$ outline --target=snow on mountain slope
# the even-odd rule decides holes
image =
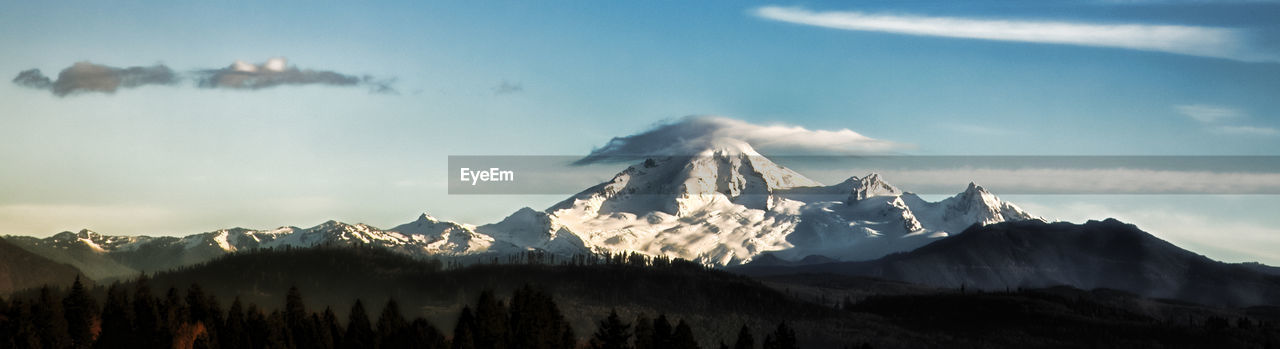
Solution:
[[[439,220],[429,215],[424,213],[415,221],[398,226],[390,230],[409,236],[415,244],[420,245],[424,253],[447,255],[461,255],[487,251],[493,242],[493,238],[476,232],[474,226]]]
[[[477,228],[477,232],[491,237],[492,241],[491,250],[495,252],[517,252],[531,250],[540,250],[565,255],[569,255],[588,252],[580,237],[566,230],[559,220],[554,216],[525,207],[521,209],[497,223],[484,225]]]
[[[624,170],[609,181],[586,190],[546,210],[569,231],[581,237],[587,248],[595,252],[632,251],[690,259],[713,265],[732,265],[746,262],[766,251],[794,261],[814,254],[845,260],[866,260],[896,252],[907,251],[962,230],[970,225],[1036,218],[974,185],[959,195],[936,203],[924,201],[914,194],[905,193],[873,174],[861,178],[853,177],[837,185],[824,186],[759,155],[746,143],[725,141],[694,156],[648,159]]]
[[[19,239],[29,245],[78,246],[81,264],[91,264],[105,255],[129,267],[124,270],[157,270],[205,261],[227,253],[258,248],[303,247],[331,244],[377,246],[419,256],[454,256],[513,253],[537,249],[563,255],[593,252],[635,252],[694,260],[711,265],[743,264],[767,252],[779,258],[798,260],[815,254],[845,261],[865,260],[912,249],[961,231],[972,225],[1038,219],[973,184],[956,196],[934,203],[892,186],[875,173],[826,186],[768,160],[743,141],[720,139],[693,155],[649,158],[625,169],[610,180],[587,189],[541,212],[525,207],[497,223],[475,226],[440,220],[424,214],[416,220],[385,231],[368,225],[329,221],[310,228],[283,227],[272,230],[226,229],[183,237],[106,236],[86,230],[76,233],[65,232],[46,239]]]

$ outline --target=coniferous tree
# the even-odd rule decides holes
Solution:
[[[312,313],[308,316],[308,323],[307,328],[309,328],[313,337],[307,340],[313,348],[326,349],[331,349],[336,348],[334,336],[329,328],[325,323],[320,314]]]
[[[98,315],[98,306],[95,300],[88,294],[80,280],[79,276],[77,276],[69,292],[62,301],[63,313],[67,326],[71,347],[76,348],[88,348],[92,345],[94,338],[93,330],[94,322]]]
[[[106,298],[101,317],[101,330],[92,347],[96,348],[107,349],[122,348],[134,348],[137,339],[132,336],[134,327],[127,292],[119,283],[113,283],[108,289]]]
[[[267,323],[266,336],[263,340],[265,348],[271,348],[290,349],[297,348],[290,342],[289,333],[289,329],[284,316],[280,311],[274,311],[267,316],[266,323]]]
[[[671,348],[676,349],[698,349],[699,346],[693,334],[690,326],[683,320],[681,320],[676,327],[671,339]]]
[[[412,347],[434,349],[442,349],[446,348],[444,335],[437,328],[429,323],[426,319],[419,317],[409,324],[408,331],[407,341]]]
[[[653,322],[646,316],[642,313],[636,317],[634,327],[634,347],[637,349],[655,349],[653,342],[654,333],[653,328]]]
[[[138,348],[168,348],[170,343],[163,340],[161,330],[160,304],[158,300],[152,295],[148,279],[144,273],[135,283],[135,288],[133,302],[134,327],[132,336]]]
[[[513,296],[510,308],[510,324],[509,345],[513,348],[547,349],[560,348],[571,348],[576,346],[576,339],[572,338],[571,329],[551,297],[527,285],[516,291]]]
[[[0,348],[11,348],[15,346],[12,342],[12,338],[15,334],[13,330],[15,320],[12,319],[12,314],[8,311],[10,310],[8,302],[4,298],[0,297]]]
[[[220,342],[223,346],[237,348],[253,348],[253,343],[247,331],[247,321],[240,298],[236,297],[228,310],[224,323],[219,333],[220,337]]]
[[[566,320],[563,327],[560,338],[560,342],[559,346],[566,349],[573,348],[579,348],[579,343],[577,337],[571,326],[569,326]]]
[[[766,336],[764,343],[763,349],[798,349],[797,339],[794,330],[787,326],[785,322],[781,322],[775,330],[774,332]]]
[[[452,349],[477,349],[474,330],[476,323],[470,307],[464,307],[459,316],[454,331],[451,346]]]
[[[160,339],[159,337],[160,346],[166,348],[174,346],[175,336],[181,332],[185,334],[189,316],[189,312],[184,301],[176,288],[170,287],[161,306],[161,313]]]
[[[35,327],[42,348],[64,348],[72,342],[67,331],[67,322],[63,315],[61,302],[57,299],[52,290],[46,286],[41,288],[37,302],[31,309],[31,321]]]
[[[664,314],[660,314],[653,322],[652,334],[651,341],[653,348],[671,348],[672,328],[670,323]]]
[[[328,332],[334,347],[340,347],[343,342],[342,338],[345,332],[343,327],[339,322],[335,313],[330,307],[326,307],[321,317],[322,325],[327,329],[326,332]]]
[[[34,321],[15,321],[18,319],[33,319],[32,303],[19,300],[16,300],[9,305],[9,317],[15,320],[11,325],[13,334],[11,338],[0,338],[0,341],[6,341],[12,344],[11,348],[42,348],[40,336]]]
[[[288,329],[287,334],[294,346],[301,348],[312,348],[317,347],[317,343],[312,342],[316,337],[316,331],[312,327],[299,289],[294,285],[286,293],[285,309],[283,314],[285,323]]]
[[[408,323],[400,312],[398,303],[394,299],[390,299],[385,305],[377,322],[376,331],[377,336],[375,342],[379,348],[402,348],[407,347],[412,343],[407,343],[404,333]]]
[[[366,311],[361,301],[357,300],[350,311],[347,328],[343,338],[344,347],[353,349],[370,348],[375,348],[375,336]]]
[[[754,339],[748,326],[745,323],[740,330],[737,337],[736,341],[734,343],[734,349],[755,349]]]
[[[219,342],[223,318],[222,311],[215,297],[205,294],[201,286],[193,283],[187,290],[185,301],[188,316],[187,323],[194,328],[200,328],[204,330],[196,339],[193,345],[211,347],[220,347]]]
[[[265,315],[262,311],[256,304],[250,303],[246,313],[246,336],[251,342],[251,348],[264,348],[268,347],[267,338],[270,332],[269,329],[270,325]]]
[[[632,326],[621,321],[615,308],[607,318],[598,322],[596,331],[591,340],[591,347],[597,349],[628,349],[631,336],[630,327]]]
[[[483,291],[477,301],[475,315],[475,326],[473,326],[476,348],[491,349],[505,349],[508,341],[508,321],[506,309],[501,302],[497,300],[492,291]]]

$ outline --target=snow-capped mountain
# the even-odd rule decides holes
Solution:
[[[726,139],[711,142],[705,150],[690,156],[668,156],[645,159],[621,171],[610,180],[587,189],[543,211],[525,208],[496,223],[477,226],[440,220],[423,213],[417,220],[384,230],[367,225],[329,221],[310,228],[288,227],[266,230],[234,228],[180,237],[108,236],[87,230],[61,233],[47,238],[10,237],[15,244],[60,262],[74,264],[95,278],[124,276],[141,271],[153,271],[202,262],[232,252],[263,248],[358,244],[382,247],[413,255],[456,257],[538,250],[564,255],[583,253],[632,252],[682,258],[720,266],[745,263],[768,251],[775,257],[796,260],[815,255],[846,261],[866,260],[912,249],[961,231],[972,225],[1038,219],[972,183],[961,194],[933,203],[891,185],[874,173],[826,186],[769,160],[741,141]]]
[[[609,181],[586,190],[546,210],[570,231],[580,235],[590,249],[599,252],[624,250],[696,260],[713,265],[731,265],[745,262],[766,251],[786,259],[800,259],[813,254],[844,260],[863,260],[910,250],[962,230],[971,225],[1036,218],[1013,205],[1002,201],[973,183],[964,192],[939,202],[928,202],[913,194],[904,192],[882,180],[878,174],[852,178],[833,186],[824,186],[761,156],[745,143],[725,141],[695,156],[652,158],[625,169]]]

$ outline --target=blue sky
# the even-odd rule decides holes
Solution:
[[[613,138],[642,131],[661,121],[694,114],[714,114],[758,124],[782,123],[823,130],[849,129],[870,137],[911,145],[907,153],[926,155],[1280,155],[1280,7],[1270,1],[898,2],[743,3],[727,2],[563,2],[318,3],[8,2],[0,5],[0,70],[12,78],[33,67],[55,81],[59,72],[82,60],[109,67],[167,66],[180,77],[175,83],[60,95],[16,83],[0,84],[0,162],[0,234],[44,235],[87,227],[110,234],[185,234],[232,226],[312,225],[331,218],[391,227],[423,213],[474,223],[492,222],[522,206],[544,207],[562,198],[537,196],[475,197],[446,195],[443,177],[447,155],[585,154]],[[1078,196],[1008,198],[1038,209],[1037,214],[1074,220],[1110,214],[1152,225],[1170,221],[1151,212],[1199,220],[1154,233],[1178,242],[1203,245],[1216,259],[1280,261],[1280,232],[1271,213],[1280,201],[1272,197],[1152,196],[1119,199]],[[313,83],[262,88],[196,87],[204,73],[224,70],[237,60],[259,65],[284,56],[291,67],[390,82],[396,93],[371,93],[364,79],[352,85]],[[1009,27],[1061,28],[1048,43],[1008,36]],[[1250,234],[1216,246],[1223,228]],[[1110,28],[1103,41],[1086,33]],[[1245,226],[1215,227],[1214,218]],[[996,39],[971,37],[994,29]],[[942,22],[944,36],[927,29]],[[1172,45],[1152,50],[1153,39]]]

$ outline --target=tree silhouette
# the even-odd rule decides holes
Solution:
[[[375,348],[375,335],[372,328],[367,314],[362,302],[360,300],[356,300],[351,309],[349,316],[347,328],[343,338],[343,347],[356,349],[367,348]]]
[[[61,303],[48,286],[40,288],[38,300],[31,310],[31,319],[36,331],[41,347],[46,348],[63,348],[71,344],[71,339],[67,334],[67,322],[63,315]]]
[[[476,349],[475,329],[476,321],[469,306],[467,306],[462,309],[455,326],[451,347],[453,349]]]
[[[572,348],[576,345],[576,340],[572,334],[572,329],[562,315],[551,297],[541,291],[527,285],[515,291],[512,299],[510,309],[510,327],[509,343],[511,348],[547,349]]]
[[[94,322],[98,315],[98,306],[96,301],[89,296],[80,280],[80,276],[77,276],[69,292],[62,301],[64,315],[71,347],[76,348],[89,348],[93,344],[94,336]]]
[[[690,326],[683,320],[681,320],[676,327],[671,339],[671,348],[676,349],[698,349],[699,346],[693,334]]]
[[[412,321],[407,329],[407,334],[406,341],[411,347],[435,349],[442,349],[447,347],[445,339],[442,333],[425,319],[418,317]]]
[[[400,311],[398,304],[393,298],[386,303],[377,322],[376,331],[377,336],[375,342],[379,348],[401,348],[408,347],[412,343],[408,343],[405,335],[407,323]]]
[[[474,334],[476,348],[491,349],[505,349],[508,341],[508,315],[506,309],[501,302],[497,300],[492,291],[482,291],[476,304]]]
[[[220,343],[227,347],[244,348],[253,348],[253,343],[246,329],[247,325],[247,321],[240,298],[236,297],[228,310],[226,318],[220,332]]]
[[[672,327],[665,314],[661,314],[653,321],[651,341],[652,348],[670,348],[672,345]]]
[[[612,310],[607,318],[598,322],[596,331],[591,340],[591,347],[597,349],[626,349],[630,348],[629,342],[631,337],[630,327],[632,326],[621,321],[615,309]]]
[[[134,329],[127,292],[120,283],[114,283],[108,288],[106,298],[101,317],[101,330],[93,347],[105,349],[124,348],[132,348],[137,341],[132,336]]]
[[[787,326],[785,322],[780,322],[774,332],[765,337],[763,349],[798,349],[797,339],[794,330]]]
[[[637,316],[634,326],[634,347],[637,349],[654,349],[655,347],[653,341],[654,334],[653,327],[653,322],[646,316],[642,313]]]
[[[319,327],[324,329],[325,336],[328,336],[327,341],[325,345],[330,347],[337,348],[343,343],[342,338],[344,333],[344,329],[339,322],[336,314],[330,307],[326,307],[323,313],[320,317],[320,322]]]
[[[745,323],[741,328],[739,332],[736,340],[733,347],[735,349],[754,349],[755,346],[753,337],[750,329]]]

